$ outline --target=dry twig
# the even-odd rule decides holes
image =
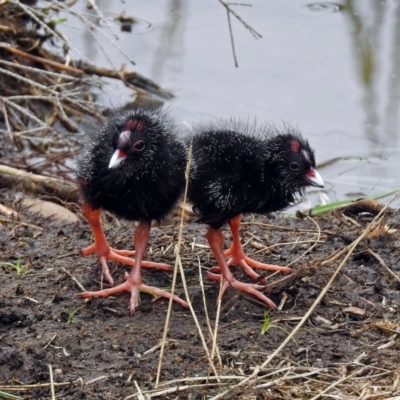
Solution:
[[[20,186],[25,192],[41,195],[49,195],[54,196],[64,201],[78,202],[79,196],[77,186],[71,182],[46,176],[29,173],[25,171],[4,165],[0,165],[0,187],[7,187],[11,188]]]
[[[334,273],[331,278],[307,312],[298,324],[275,351],[269,356],[265,362],[261,364],[260,369],[265,368],[282,350],[291,340],[308,319],[317,306],[326,294],[347,261],[361,241],[374,229],[376,225],[380,223],[383,214],[391,203],[399,194],[398,192],[379,213],[367,227],[363,231],[359,237],[350,245],[346,247],[347,254]],[[211,399],[214,400],[221,399],[228,394],[231,390],[245,385],[257,378],[258,371],[255,371],[244,380],[230,389],[221,393]],[[332,256],[330,260],[334,259]]]

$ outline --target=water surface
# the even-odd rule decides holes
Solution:
[[[284,121],[298,126],[315,149],[318,162],[337,159],[320,170],[326,183],[326,191],[312,190],[306,201],[306,205],[379,193],[399,186],[400,148],[398,129],[399,122],[400,6],[399,1],[381,2],[373,0],[347,1],[340,3],[282,0],[278,1],[252,0],[241,6],[230,6],[257,34],[253,34],[231,14],[231,22],[238,67],[234,61],[226,9],[218,0],[128,0],[124,2],[100,0],[96,3],[108,19],[94,17],[90,20],[112,40],[95,31],[98,43],[90,31],[81,27],[77,19],[70,15],[63,31],[72,37],[75,48],[95,63],[106,67],[112,64],[118,68],[125,62],[127,69],[139,72],[172,91],[176,95],[169,107],[178,118],[192,123],[227,117],[254,118],[279,125]],[[110,82],[102,88],[99,101],[106,105],[116,105],[132,99],[132,94],[116,82]],[[137,19],[130,32],[121,32],[120,23],[113,20],[122,12]],[[95,11],[85,9],[85,2],[79,2],[73,7],[85,17],[85,13],[95,15]],[[119,49],[137,64],[132,65]],[[73,57],[82,58],[76,52]]]

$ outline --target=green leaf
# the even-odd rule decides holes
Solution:
[[[343,200],[322,205],[316,206],[308,210],[303,211],[301,212],[305,214],[309,214],[313,216],[318,215],[329,212],[337,208],[350,204],[355,201],[361,199],[359,198],[355,199]],[[368,200],[375,200],[383,198],[399,192],[400,192],[400,187],[392,190],[373,195],[362,198]],[[287,216],[292,218],[296,216],[296,214],[290,214]]]
[[[23,400],[23,398],[21,397],[6,393],[2,391],[0,391],[0,398],[15,400]]]

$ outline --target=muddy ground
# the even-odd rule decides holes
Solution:
[[[357,247],[320,303],[294,337],[266,366],[256,371],[283,342],[304,317],[332,276],[345,254],[334,262],[323,262],[353,242],[373,219],[373,215],[361,208],[346,216],[340,211],[313,219],[248,216],[242,227],[242,238],[246,251],[259,261],[286,265],[293,262],[293,274],[269,276],[267,293],[281,308],[269,314],[269,329],[262,334],[267,309],[254,298],[230,288],[223,298],[220,319],[217,315],[218,283],[205,280],[206,315],[199,275],[199,263],[204,274],[214,263],[206,243],[204,226],[189,221],[184,227],[181,254],[190,298],[209,351],[213,347],[206,321],[214,328],[218,320],[217,342],[220,358],[214,358],[215,372],[210,371],[208,359],[192,314],[178,305],[173,304],[159,385],[155,387],[168,301],[141,294],[141,303],[133,317],[128,310],[128,294],[86,301],[78,298],[78,282],[90,291],[103,287],[99,263],[95,255],[84,257],[78,251],[92,243],[91,232],[76,203],[65,203],[65,198],[35,196],[34,199],[61,202],[78,222],[67,222],[65,209],[52,211],[47,203],[43,209],[57,218],[34,213],[20,187],[5,189],[2,175],[0,196],[0,398],[14,399],[164,399],[309,399],[324,398],[347,399],[400,399],[399,347],[398,334],[400,295],[400,231],[376,232]],[[103,117],[87,89],[91,83],[90,75],[109,76],[110,72],[100,68],[90,69],[83,63],[72,63],[71,79],[66,75],[64,58],[41,48],[40,43],[62,46],[52,35],[42,35],[44,25],[54,28],[54,22],[44,14],[32,20],[23,2],[3,2],[0,19],[2,41],[11,44],[1,50],[2,60],[9,62],[10,73],[1,82],[1,94],[4,99],[0,121],[0,154],[2,166],[72,181],[75,175],[72,160],[81,152],[83,137],[96,129]],[[147,259],[174,264],[178,226],[177,217],[168,219],[168,225],[152,229]],[[131,249],[133,225],[104,214],[103,223],[109,243],[117,249]],[[171,273],[143,270],[144,283],[164,288],[171,288]],[[109,264],[116,284],[122,282],[127,267],[113,262]],[[400,217],[398,211],[391,211],[384,217],[391,230],[399,229]],[[176,293],[184,298],[183,284],[178,276]],[[233,273],[241,280],[249,280],[237,267]],[[139,76],[132,72],[130,87],[137,85]],[[58,77],[46,72],[64,73],[62,86]],[[152,82],[147,92],[161,92]],[[121,78],[120,71],[113,71],[115,80]],[[136,94],[143,99],[146,91]],[[15,95],[32,96],[17,99]],[[60,96],[53,91],[59,87]]]
[[[0,348],[0,391],[25,399],[114,399],[137,398],[138,386],[145,397],[153,393],[154,398],[189,399],[211,398],[229,389],[224,398],[293,399],[310,399],[336,383],[325,395],[345,399],[382,399],[400,395],[399,345],[397,332],[400,313],[399,273],[400,247],[399,232],[392,231],[362,241],[307,322],[281,352],[258,374],[258,378],[241,387],[233,387],[250,374],[280,345],[309,309],[338,266],[338,262],[322,265],[321,262],[356,239],[374,216],[368,213],[345,215],[339,212],[314,218],[321,230],[320,242],[310,252],[292,265],[295,272],[282,282],[282,273],[272,277],[268,296],[282,306],[282,310],[270,313],[270,330],[261,335],[266,307],[251,297],[229,288],[223,299],[217,339],[222,365],[215,359],[216,369],[222,380],[206,380],[209,364],[191,313],[178,305],[173,305],[159,388],[154,392],[161,341],[169,301],[143,294],[136,314],[131,316],[127,307],[129,295],[123,294],[108,298],[84,301],[76,297],[80,291],[73,277],[89,291],[101,288],[101,271],[96,256],[83,257],[77,251],[91,243],[91,230],[78,212],[81,222],[70,223],[32,213],[22,204],[18,190],[1,190],[0,203],[18,214],[0,216],[1,241]],[[317,226],[312,220],[277,217],[248,217],[241,230],[246,251],[260,261],[286,265],[300,256],[317,241]],[[199,261],[204,271],[214,264],[205,240],[205,226],[187,222],[184,229],[181,253],[191,300],[209,349],[212,342],[208,333],[198,270]],[[176,224],[153,228],[147,259],[174,264],[174,246],[179,230]],[[107,237],[113,247],[130,249],[132,245],[132,225],[105,215],[103,220]],[[220,285],[205,279],[206,303],[212,327],[216,319],[216,300]],[[165,288],[171,287],[171,273],[143,270],[145,283]],[[116,283],[122,282],[127,267],[111,261],[110,266]],[[391,229],[400,229],[400,213],[391,210],[384,219]],[[182,282],[178,280],[176,292],[184,298]],[[234,268],[235,275],[242,280],[248,280],[238,268]],[[53,374],[54,398],[51,393],[49,365]],[[179,390],[162,393],[166,389],[180,386]]]

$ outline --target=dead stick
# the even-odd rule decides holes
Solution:
[[[148,92],[153,93],[163,98],[169,99],[173,97],[172,92],[162,88],[157,84],[153,81],[135,72],[121,71],[110,69],[100,67],[83,63],[80,63],[79,66],[86,74],[91,75],[96,75],[102,77],[106,77],[114,79],[122,80],[126,84],[134,86],[136,88],[142,89]]]
[[[69,272],[64,268],[61,269],[74,281],[82,292],[85,292],[86,290],[84,286]],[[86,299],[84,300],[88,300],[90,299]]]
[[[96,75],[102,77],[106,77],[114,79],[122,80],[127,86],[132,85],[139,91],[141,89],[147,92],[153,93],[163,98],[168,99],[174,97],[172,92],[162,88],[153,81],[135,72],[120,71],[100,67],[83,62],[75,62],[76,67],[68,67],[64,65],[65,61],[62,57],[56,56],[42,48],[39,50],[42,57],[37,61],[46,60],[51,57],[56,57],[58,61],[51,61],[65,68],[72,68],[73,71],[80,71],[84,74],[89,75]],[[9,48],[8,46],[3,48]]]
[[[334,273],[331,278],[307,312],[302,318],[298,324],[275,351],[274,351],[260,367],[261,370],[266,367],[282,350],[304,324],[308,319],[317,306],[326,294],[334,281],[359,243],[378,225],[382,219],[382,215],[391,203],[400,193],[397,193],[365,229],[361,234],[348,248],[347,254]],[[212,400],[221,399],[233,389],[244,385],[257,377],[258,371],[255,371],[244,380],[238,384],[212,398]]]
[[[0,25],[0,31],[7,32],[11,33],[15,35],[16,34],[13,28],[10,27],[5,25]]]
[[[388,267],[380,255],[376,253],[371,249],[368,249],[369,252],[380,264],[382,266],[387,270],[387,272],[399,282],[400,282],[400,277],[393,271]]]
[[[50,364],[48,364],[50,380],[50,386],[51,390],[52,400],[56,400],[55,390],[54,383],[53,374],[52,365]]]
[[[81,76],[85,75],[85,72],[83,70],[59,63],[55,61],[35,56],[25,52],[13,47],[8,46],[4,46],[3,49],[7,50],[12,53],[30,60],[51,66],[60,70],[63,70],[76,75]]]
[[[0,187],[5,187],[12,188],[18,185],[25,191],[29,193],[54,196],[64,201],[78,202],[79,196],[77,185],[72,182],[50,177],[31,173],[4,165],[0,165]]]

